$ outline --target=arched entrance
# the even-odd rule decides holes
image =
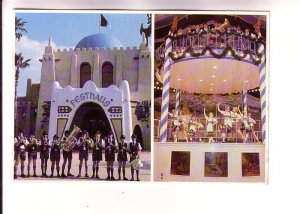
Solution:
[[[87,103],[82,104],[77,110],[74,116],[73,120],[71,124],[71,128],[74,125],[78,126],[82,130],[86,130],[93,139],[94,136],[96,131],[98,130],[105,136],[112,130],[108,119],[102,107],[99,105],[95,103],[91,102],[87,102]]]
[[[133,135],[134,133],[137,137],[137,141],[141,144],[141,146],[144,150],[143,138],[141,129],[139,125],[136,125],[134,128]]]

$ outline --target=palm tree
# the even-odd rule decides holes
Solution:
[[[20,53],[16,53],[15,56],[15,65],[16,69],[15,76],[15,100],[17,97],[17,89],[20,72],[20,69],[24,69],[30,66],[30,64],[28,63],[31,59],[24,60],[24,57],[22,56],[22,52]]]
[[[15,17],[15,36],[18,41],[20,40],[23,35],[22,33],[24,32],[27,33],[27,30],[25,28],[25,24],[28,22],[22,21],[22,18],[19,18]]]

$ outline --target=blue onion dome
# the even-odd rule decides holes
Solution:
[[[95,47],[102,48],[112,48],[110,49],[117,47],[117,48],[124,47],[124,45],[116,38],[112,36],[105,34],[95,34],[87,36],[79,41],[75,48],[87,48],[85,49],[92,48],[97,48]]]

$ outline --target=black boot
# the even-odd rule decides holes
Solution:
[[[27,170],[27,177],[30,177],[30,167],[28,165]]]

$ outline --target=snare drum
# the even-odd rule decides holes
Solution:
[[[137,158],[133,160],[132,159],[131,164],[134,170],[135,169],[136,170],[142,167],[143,165],[140,159]]]

